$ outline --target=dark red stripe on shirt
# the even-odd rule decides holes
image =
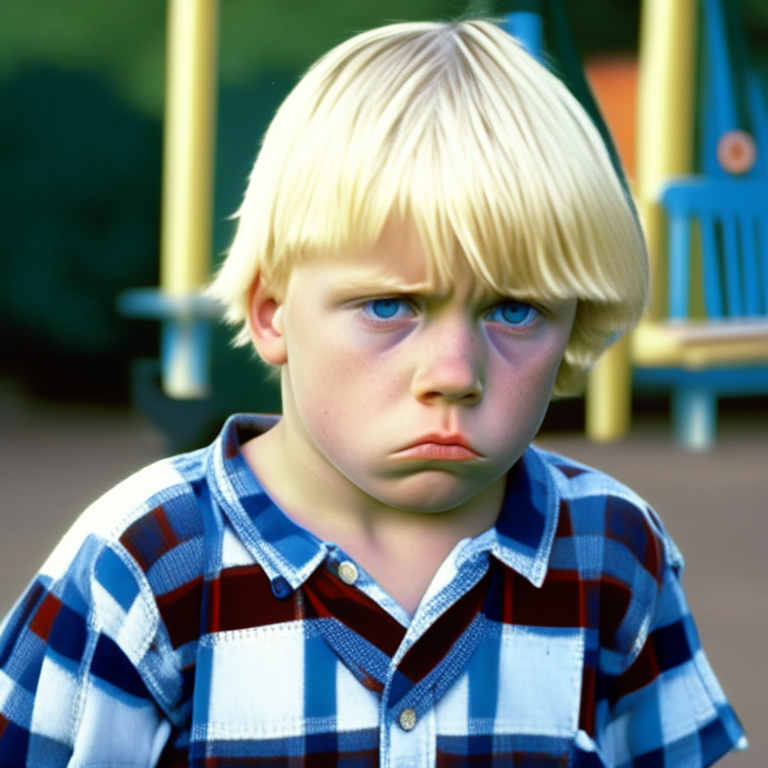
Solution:
[[[196,767],[201,765],[205,768],[290,768],[294,766],[326,768],[335,768],[339,766],[359,768],[379,768],[379,755],[378,750],[361,750],[346,752],[310,754],[300,756],[282,755],[263,757],[247,756],[225,757],[210,757],[201,762],[193,759],[189,764]]]
[[[622,697],[647,685],[656,679],[661,672],[651,643],[646,642],[638,657],[623,675],[618,678],[613,694],[609,699],[612,706]]]
[[[157,560],[179,544],[179,540],[168,519],[162,506],[159,506],[140,518],[127,528],[119,540],[137,562],[144,572],[148,571]]]
[[[691,661],[693,653],[689,643],[683,621],[680,620],[669,625],[657,629],[649,635],[643,648],[637,659],[619,679],[616,688],[616,700],[652,682],[658,675]]]
[[[160,505],[150,513],[154,519],[159,529],[166,544],[166,551],[170,551],[173,547],[178,546],[179,540],[169,521],[164,508]]]
[[[203,578],[199,577],[174,590],[156,597],[156,602],[174,648],[199,638],[200,630],[201,610],[203,595]]]
[[[408,651],[403,658],[398,669],[414,683],[419,682],[444,658],[478,614],[485,600],[493,575],[491,568],[484,577],[441,616],[436,620],[428,630]]]
[[[48,593],[38,608],[29,624],[29,629],[46,642],[48,642],[51,630],[62,605],[61,601],[53,595]]]
[[[377,647],[388,656],[392,657],[401,643],[406,631],[397,621],[367,596],[356,588],[346,585],[321,566],[306,582],[303,589],[307,603],[307,617],[333,617]]]
[[[604,578],[600,580],[581,580],[577,571],[550,569],[542,586],[538,588],[512,569],[504,567],[503,577],[493,586],[493,595],[485,609],[487,617],[494,621],[522,626],[590,628],[599,629],[604,644],[611,648],[614,636],[627,611],[631,597],[631,591],[622,583]]]
[[[596,681],[596,667],[593,665],[588,665],[586,659],[583,668],[581,697],[579,719],[579,728],[589,735],[594,737],[595,733],[595,703]]]
[[[206,621],[205,630],[210,633],[245,629],[292,621],[297,618],[297,603],[295,595],[287,599],[279,599],[273,594],[270,581],[262,568],[256,565],[249,565],[226,569],[215,579],[206,582],[200,577],[156,599],[174,648],[199,638],[202,606],[205,602]]]
[[[578,476],[585,473],[586,470],[579,468],[567,465],[561,465],[557,464],[559,465],[555,465],[564,475],[570,479]]]
[[[600,593],[600,611],[599,622],[600,644],[605,647],[621,652],[625,652],[629,649],[616,647],[615,636],[625,616],[632,598],[631,590],[622,582],[605,576],[599,581]]]
[[[581,586],[578,573],[574,571],[560,571],[550,570],[544,583],[539,589],[522,576],[515,572],[511,581],[506,582],[511,588],[511,592],[504,595],[504,603],[511,602],[512,623],[516,625],[546,627],[581,627]]]
[[[561,499],[559,508],[558,525],[555,535],[558,538],[569,537],[573,537],[573,531],[570,508],[567,500]]]
[[[232,631],[293,621],[300,618],[297,614],[297,601],[295,593],[285,598],[279,598],[274,595],[270,579],[261,567],[255,564],[230,568],[222,571],[218,579],[210,584],[212,596],[209,605],[208,625],[209,631]]]

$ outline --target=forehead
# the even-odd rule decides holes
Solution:
[[[438,258],[426,248],[415,225],[409,222],[395,220],[387,222],[379,237],[372,243],[355,247],[349,246],[334,253],[320,253],[309,257],[299,266],[294,268],[294,274],[303,272],[307,279],[301,281],[303,291],[307,283],[342,292],[373,293],[397,292],[402,293],[427,293],[438,297],[451,295],[456,292],[479,296],[486,293],[495,293],[494,288],[478,278],[460,252]],[[296,282],[290,278],[289,286]]]

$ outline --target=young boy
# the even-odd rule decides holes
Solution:
[[[636,322],[646,301],[647,265],[642,236],[598,134],[567,90],[490,22],[399,24],[361,34],[330,52],[307,73],[276,114],[254,168],[231,252],[212,288],[264,360],[280,372],[283,418],[233,416],[211,447],[154,464],[110,491],[77,521],[0,629],[0,765],[27,766],[669,766],[707,766],[744,738],[703,653],[680,586],[681,557],[653,511],[629,489],[592,469],[530,446],[552,394],[572,394],[605,344]]]

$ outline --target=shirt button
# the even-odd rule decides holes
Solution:
[[[357,580],[359,576],[359,572],[355,564],[350,561],[343,561],[338,567],[338,574],[343,582],[349,585],[353,585]]]
[[[286,598],[292,591],[289,582],[283,577],[278,575],[271,584],[273,594],[280,599]]]
[[[400,714],[398,720],[400,727],[405,731],[411,731],[417,725],[417,715],[413,708],[405,708]]]

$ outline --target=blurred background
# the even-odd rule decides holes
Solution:
[[[159,322],[123,317],[115,310],[119,295],[129,289],[159,284],[166,5],[158,0],[4,0],[0,5],[0,615],[4,614],[79,511],[124,476],[174,449],[203,443],[230,411],[280,411],[279,394],[247,350],[231,350],[226,329],[213,328],[211,373],[215,396],[202,415],[184,410],[181,420],[197,419],[200,428],[175,437],[137,407],[137,361],[158,358]],[[634,393],[630,434],[618,443],[598,444],[584,439],[584,401],[579,398],[552,404],[539,442],[614,474],[643,494],[659,511],[688,558],[687,590],[712,664],[747,728],[753,750],[727,758],[726,765],[753,768],[768,766],[768,740],[762,727],[768,713],[768,592],[762,565],[762,542],[768,540],[768,398],[764,395],[720,398],[717,442],[706,452],[688,453],[671,441],[668,390]],[[457,0],[221,0],[211,262],[218,263],[232,236],[230,216],[237,208],[262,135],[277,106],[312,60],[353,33],[391,21],[453,18],[468,12],[483,15],[498,13],[497,5]],[[562,0],[566,21],[633,184],[640,0]],[[733,0],[740,10],[748,50],[764,91],[768,78],[768,3],[762,0]]]

